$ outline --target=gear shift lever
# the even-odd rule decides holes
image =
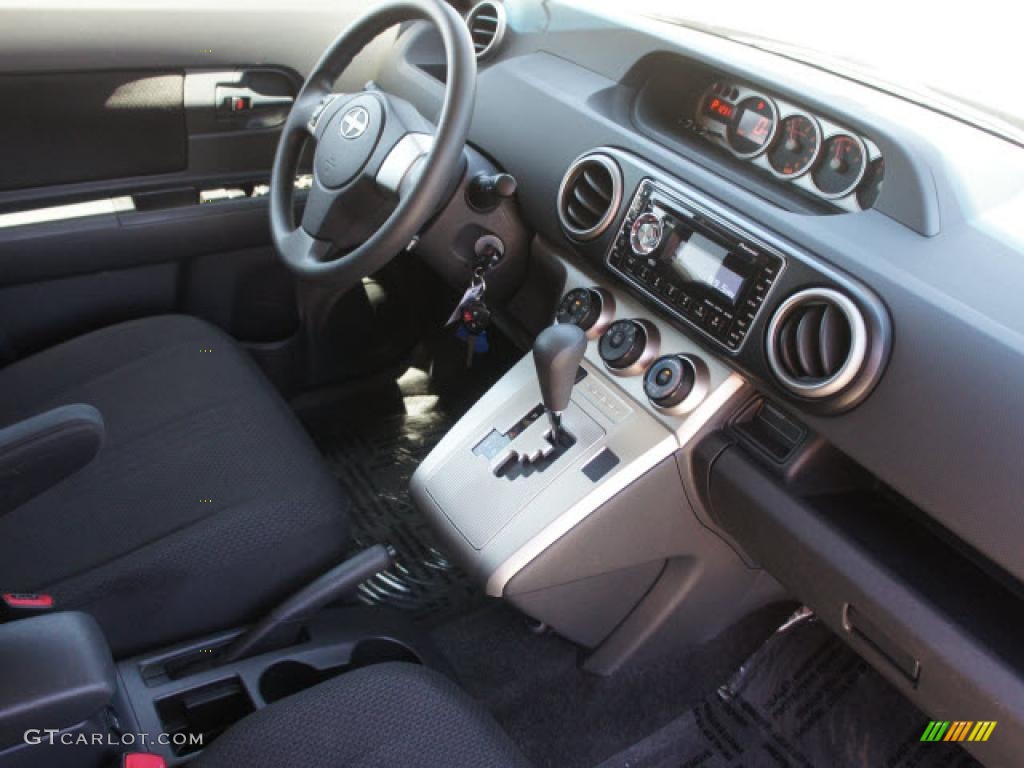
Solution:
[[[562,431],[561,422],[562,413],[568,406],[580,363],[586,351],[587,342],[584,330],[573,324],[556,324],[547,328],[538,335],[533,346],[533,354],[544,405],[552,428],[551,442],[557,443]]]

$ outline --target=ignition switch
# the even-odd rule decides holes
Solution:
[[[495,235],[484,235],[477,239],[474,245],[474,257],[473,266],[475,271],[481,274],[497,265],[504,256],[505,248],[503,241]]]

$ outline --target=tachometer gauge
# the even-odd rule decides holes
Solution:
[[[745,99],[738,104],[733,118],[727,129],[727,138],[729,146],[737,156],[744,158],[753,157],[765,149],[770,143],[775,133],[776,125],[776,114],[774,105],[766,98],[756,96]]]
[[[794,114],[782,120],[779,126],[777,138],[768,152],[767,158],[773,170],[781,176],[794,177],[806,171],[811,165],[817,155],[821,141],[820,131],[816,123],[810,117],[798,114]]]
[[[855,189],[863,177],[866,166],[866,152],[860,140],[848,134],[839,134],[830,138],[824,143],[819,161],[810,176],[820,192],[829,197],[842,197]]]

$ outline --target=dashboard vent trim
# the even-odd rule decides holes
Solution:
[[[837,395],[849,386],[862,370],[868,354],[868,332],[863,315],[855,303],[843,293],[829,288],[809,288],[793,294],[778,307],[769,324],[767,334],[767,355],[770,367],[783,386],[798,396],[811,399],[821,399]]]
[[[465,18],[473,43],[477,60],[483,60],[494,54],[501,44],[505,34],[507,24],[506,13],[502,4],[491,0],[484,0],[476,5],[467,13]]]
[[[591,153],[580,157],[571,164],[564,177],[559,188],[557,210],[560,223],[567,234],[575,240],[584,241],[593,240],[605,232],[615,219],[622,202],[623,180],[620,168],[610,156],[598,153]]]

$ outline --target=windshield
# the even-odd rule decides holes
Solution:
[[[1024,99],[1020,81],[1019,50],[1021,43],[1017,5],[1006,0],[978,0],[957,4],[928,4],[895,0],[864,0],[801,5],[742,0],[723,2],[700,2],[681,0],[586,0],[581,4],[633,15],[638,13],[702,30],[807,62],[920,101],[952,115],[1020,139],[1024,128]]]

